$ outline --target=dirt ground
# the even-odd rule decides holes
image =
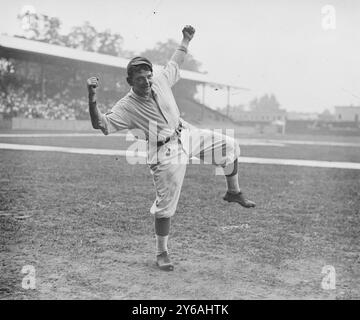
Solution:
[[[174,272],[160,272],[155,265],[153,218],[148,212],[155,196],[150,174],[146,165],[129,165],[124,158],[108,156],[81,155],[47,152],[1,150],[0,201],[0,244],[1,250],[0,299],[360,299],[360,243],[359,239],[360,215],[360,171],[244,164],[240,167],[240,182],[243,189],[258,204],[256,210],[247,210],[235,204],[228,204],[222,200],[225,188],[223,177],[214,175],[214,168],[207,165],[189,165],[187,171],[176,215],[173,220],[169,246],[175,265]],[[336,289],[329,290],[322,288],[323,268],[328,265],[333,266],[336,272]],[[35,267],[36,289],[24,289],[21,284],[25,275],[21,271],[26,264]]]

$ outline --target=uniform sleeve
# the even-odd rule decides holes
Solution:
[[[120,107],[116,104],[112,109],[112,110],[102,115],[101,118],[100,128],[104,135],[108,135],[112,133],[114,133],[121,130],[132,129],[132,122],[128,114],[125,109]]]
[[[180,71],[179,66],[177,62],[173,60],[170,60],[164,68],[160,72],[160,77],[164,79],[171,88],[180,78]]]

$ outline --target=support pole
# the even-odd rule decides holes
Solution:
[[[282,135],[285,135],[286,131],[286,116],[283,116],[283,122],[282,131]]]
[[[227,117],[229,117],[230,101],[230,86],[227,86],[227,113],[226,111]]]
[[[45,77],[45,73],[44,69],[45,67],[42,63],[41,65],[41,76],[40,74],[41,78],[40,77],[41,85],[41,97],[42,103],[44,103],[46,94],[46,90],[45,81],[46,83]]]
[[[204,118],[204,114],[205,102],[205,87],[206,89],[205,83],[202,83],[202,100],[201,115],[201,120],[205,119]]]

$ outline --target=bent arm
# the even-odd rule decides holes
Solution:
[[[97,100],[96,89],[98,86],[99,79],[95,77],[92,77],[87,80],[88,96],[88,100],[89,110],[92,126],[95,129],[100,129],[104,135],[107,135],[114,132],[131,128],[132,124],[131,119],[127,113],[121,100],[113,107],[111,111],[104,114],[102,114],[97,105]]]
[[[183,63],[188,50],[189,40],[183,38],[180,45],[179,46],[175,51],[172,56],[170,60],[175,61],[180,67]]]
[[[97,96],[96,92],[99,85],[99,79],[96,77],[92,77],[87,80],[88,98],[89,111],[91,120],[92,126],[95,129],[101,129],[103,132],[106,131],[102,121],[104,116],[102,114],[99,109],[97,105]]]
[[[102,114],[99,109],[97,105],[96,98],[96,93],[89,93],[89,111],[92,125],[94,129],[101,129],[101,122]]]
[[[181,66],[185,59],[186,54],[187,54],[189,43],[192,39],[195,32],[195,29],[191,26],[185,26],[182,31],[183,35],[183,37],[180,45],[176,50],[172,56],[170,60],[174,61],[180,66]]]

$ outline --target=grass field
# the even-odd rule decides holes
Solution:
[[[258,299],[360,299],[360,170],[328,169],[267,165],[244,164],[240,165],[240,184],[250,198],[257,201],[257,209],[249,210],[222,200],[225,188],[223,177],[214,175],[214,167],[207,165],[189,165],[187,171],[177,212],[173,220],[170,248],[175,265],[175,271],[168,273],[157,270],[154,261],[153,217],[148,213],[155,196],[149,169],[144,165],[129,165],[124,157],[81,155],[48,152],[0,150],[1,175],[0,200],[0,234],[1,256],[0,299]],[[360,149],[353,147],[305,147],[300,145],[285,147],[242,147],[243,155],[254,156],[360,162]],[[20,143],[101,148],[124,148],[124,142],[114,137],[89,137],[81,138],[1,138],[0,143]],[[33,265],[36,270],[36,290],[24,290],[21,285],[24,276],[21,272],[23,265]],[[324,275],[321,268],[330,264],[336,269],[336,290],[324,290],[321,285]]]
[[[323,146],[313,145],[286,145],[282,147],[270,146],[253,146],[245,145],[241,147],[241,155],[248,157],[259,157],[312,160],[335,161],[356,162],[360,162],[360,147],[331,146],[321,145]],[[0,143],[11,143],[52,146],[87,148],[112,149],[123,150],[135,142],[128,139],[128,142],[124,136],[104,136],[99,133],[99,136],[83,137],[32,137],[0,137]]]

